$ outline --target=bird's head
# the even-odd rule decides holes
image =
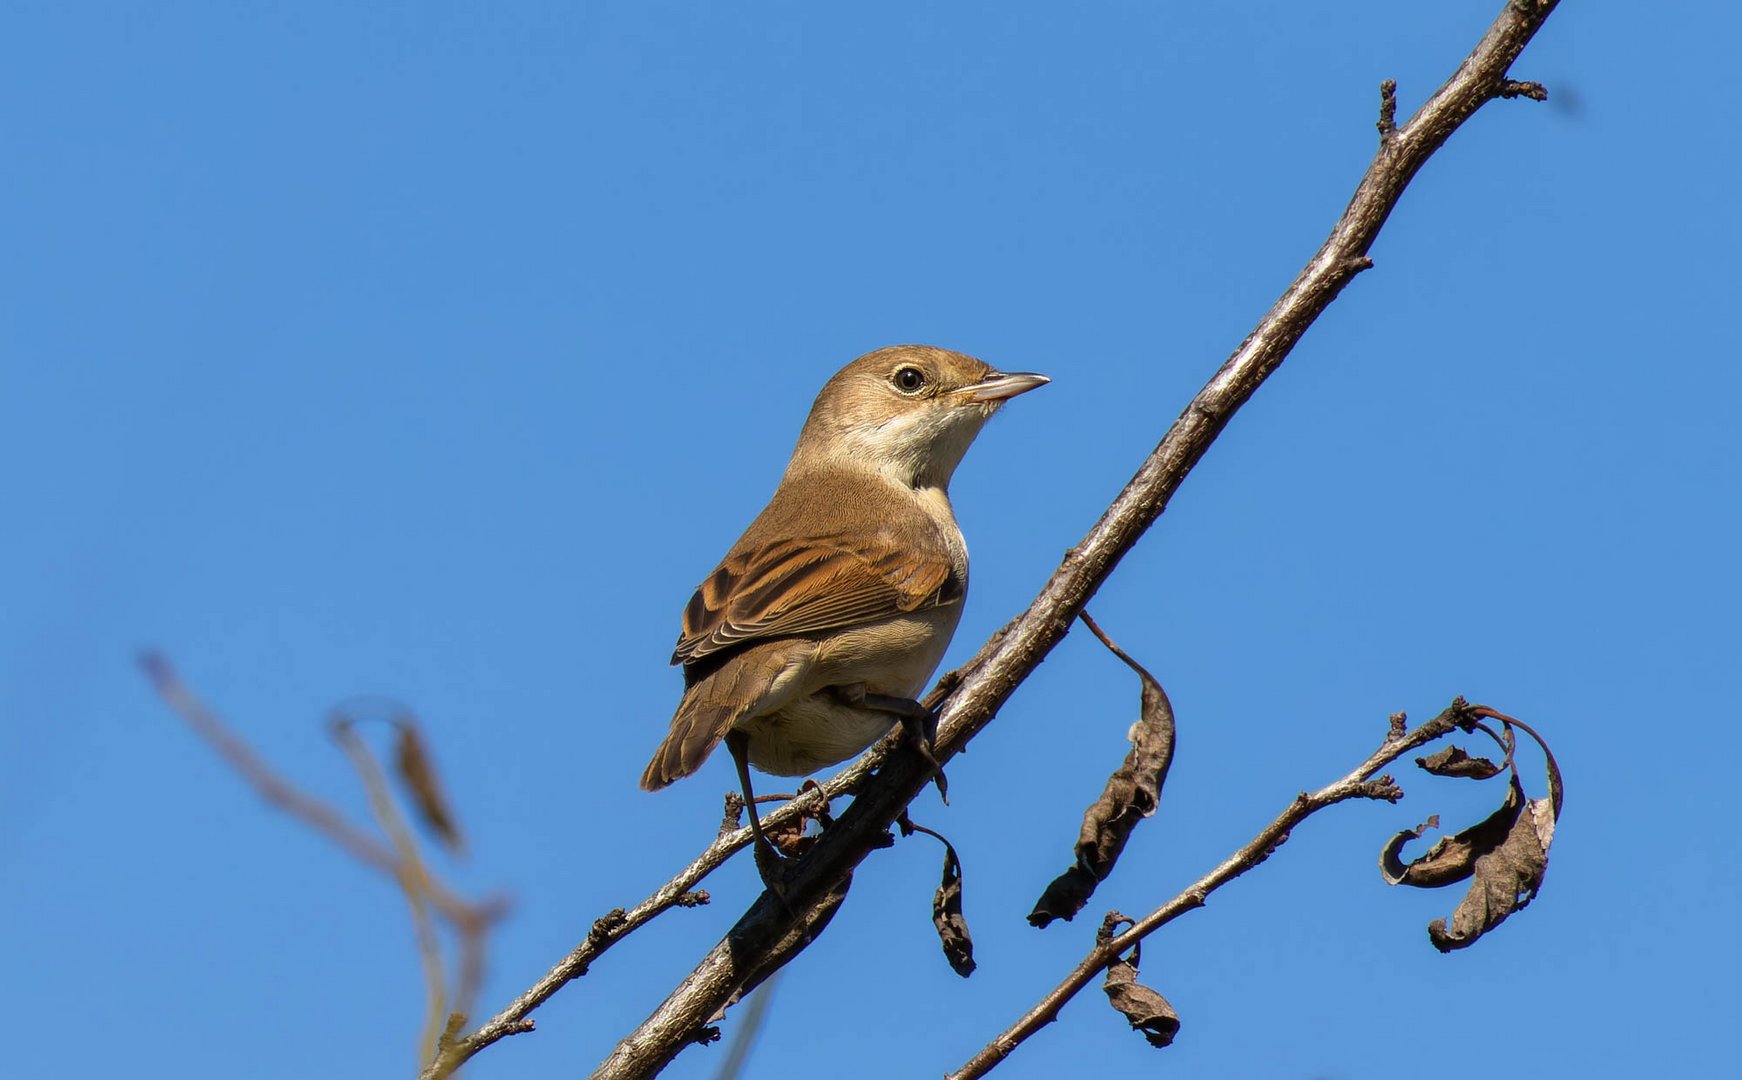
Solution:
[[[796,448],[788,473],[819,467],[869,469],[914,488],[945,487],[981,427],[1008,399],[1051,381],[1034,373],[1004,373],[973,357],[932,346],[904,345],[875,350],[854,360],[834,375],[818,394]]]

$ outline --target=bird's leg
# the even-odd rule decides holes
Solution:
[[[753,856],[759,872],[767,886],[784,900],[784,891],[781,877],[786,861],[768,839],[761,826],[749,771],[748,748],[748,735],[740,731],[728,731],[723,740],[734,761],[738,774],[753,836]]]
[[[937,713],[915,699],[871,693],[860,684],[835,688],[837,693],[847,704],[895,716],[900,723],[907,739],[912,742],[922,758],[931,767],[942,801],[948,805],[947,782],[941,764],[935,757],[934,748]]]

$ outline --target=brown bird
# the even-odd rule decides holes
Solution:
[[[754,806],[748,765],[779,775],[802,776],[861,753],[895,723],[929,716],[916,699],[940,661],[958,623],[968,581],[968,555],[947,495],[948,481],[977,433],[1004,401],[1050,381],[1032,373],[1001,373],[976,358],[934,347],[910,345],[880,349],[857,358],[832,377],[817,396],[774,497],[688,602],[672,663],[682,664],[686,689],[667,735],[642,775],[641,788],[655,791],[697,770],[722,738],[734,758],[757,839],[766,845]]]

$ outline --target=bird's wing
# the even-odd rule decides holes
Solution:
[[[842,535],[781,541],[731,554],[698,588],[684,611],[682,631],[671,662],[687,664],[749,641],[798,635],[876,622],[904,613],[962,602],[966,586],[945,556],[887,543],[875,537]]]

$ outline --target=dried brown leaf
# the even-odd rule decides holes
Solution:
[[[1548,857],[1563,799],[1562,777],[1552,753],[1542,744],[1546,762],[1548,797],[1527,800],[1515,773],[1508,793],[1507,806],[1515,806],[1514,817],[1502,843],[1476,856],[1473,884],[1453,912],[1449,928],[1445,920],[1435,920],[1428,927],[1431,944],[1443,952],[1467,947],[1516,911],[1523,909],[1535,898],[1545,878]]]
[[[1520,786],[1514,783],[1507,803],[1514,807],[1515,816],[1503,843],[1476,856],[1474,882],[1454,911],[1449,929],[1445,920],[1433,920],[1428,929],[1431,943],[1442,952],[1469,946],[1515,911],[1526,907],[1540,889],[1546,870],[1548,843],[1552,838],[1554,819],[1551,799],[1525,800]]]
[[[1085,906],[1097,887],[1098,881],[1093,874],[1079,866],[1073,866],[1048,884],[1027,919],[1034,927],[1043,928],[1056,919],[1071,920]]]
[[[1175,743],[1175,721],[1170,701],[1156,678],[1104,635],[1086,612],[1081,618],[1110,650],[1138,675],[1141,683],[1140,716],[1127,732],[1131,747],[1118,769],[1110,776],[1100,797],[1086,809],[1075,850],[1075,864],[1049,884],[1027,918],[1031,925],[1043,928],[1056,919],[1071,920],[1086,904],[1100,881],[1107,879],[1138,821],[1155,814],[1173,756]]]
[[[420,821],[449,852],[460,853],[464,851],[464,841],[439,779],[429,749],[414,720],[402,716],[395,723],[394,768],[410,797],[410,801]]]
[[[1434,775],[1476,779],[1488,779],[1502,771],[1503,766],[1483,757],[1472,757],[1457,745],[1450,745],[1429,756],[1415,758],[1415,764]]]
[[[945,957],[954,971],[965,978],[971,975],[977,966],[973,956],[973,944],[962,906],[962,879],[960,863],[955,849],[946,840],[942,879],[933,899],[933,919]]]
[[[764,835],[782,856],[788,859],[796,859],[800,857],[814,845],[816,838],[805,834],[809,818],[803,814],[780,824],[763,826]]]
[[[1158,992],[1137,982],[1137,968],[1131,961],[1121,958],[1108,965],[1103,986],[1112,1006],[1124,1015],[1134,1029],[1142,1031],[1151,1045],[1160,1048],[1170,1045],[1181,1026],[1179,1017],[1169,1002]]]
[[[1380,858],[1382,872],[1388,884],[1437,889],[1463,880],[1474,874],[1478,856],[1499,846],[1504,842],[1518,812],[1518,807],[1510,795],[1504,804],[1486,819],[1451,836],[1443,837],[1424,855],[1407,864],[1401,863],[1400,852],[1409,841],[1422,835],[1428,826],[1397,833],[1383,848]]]
[[[1443,952],[1468,946],[1534,899],[1544,880],[1548,854],[1563,799],[1562,777],[1552,753],[1529,726],[1480,706],[1481,715],[1500,720],[1506,725],[1505,743],[1510,761],[1514,726],[1526,731],[1541,745],[1546,762],[1548,797],[1534,800],[1527,798],[1515,766],[1511,771],[1506,799],[1491,816],[1455,835],[1441,839],[1423,856],[1405,865],[1399,857],[1405,844],[1423,834],[1428,825],[1396,834],[1383,848],[1379,862],[1387,883],[1433,888],[1474,878],[1449,920],[1435,920],[1428,927],[1431,944]],[[1417,761],[1435,772],[1426,762],[1452,770],[1464,770],[1458,754],[1441,753]],[[1476,775],[1461,771],[1445,771],[1442,775]]]

